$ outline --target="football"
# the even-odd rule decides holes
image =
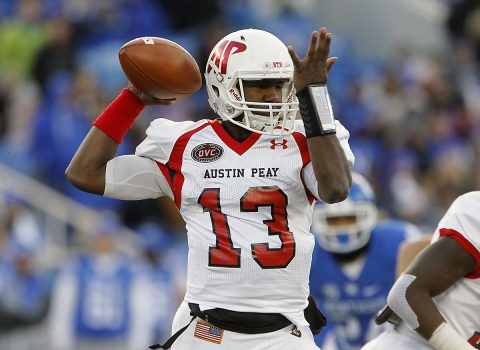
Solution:
[[[141,37],[132,40],[124,44],[119,51],[119,60],[124,73],[132,84],[138,89],[143,92],[158,98],[165,99],[178,98],[185,97],[194,93],[200,89],[202,82],[201,74],[198,66],[195,60],[189,52],[178,44],[165,38],[155,37]]]

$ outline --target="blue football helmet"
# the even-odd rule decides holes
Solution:
[[[364,177],[357,173],[352,173],[352,185],[347,199],[339,203],[329,204],[319,201],[315,204],[313,212],[312,230],[315,234],[320,245],[329,252],[342,254],[352,252],[362,248],[367,244],[377,220],[377,208],[374,201],[375,200],[373,191],[369,183]]]

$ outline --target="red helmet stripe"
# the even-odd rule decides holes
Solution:
[[[244,43],[239,42],[235,41],[230,41],[223,54],[221,66],[221,74],[225,74],[227,70],[227,66],[230,55],[236,54],[245,51],[247,47]],[[232,50],[237,49],[234,51]]]
[[[217,48],[212,54],[210,58],[210,61],[214,61],[214,63],[219,69],[220,65],[220,60],[222,56],[224,49],[226,45],[229,41],[227,40],[225,40],[219,44]],[[213,67],[212,66],[210,62],[208,69],[207,68],[207,73],[209,73]]]

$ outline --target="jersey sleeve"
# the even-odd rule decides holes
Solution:
[[[348,142],[350,134],[348,130],[336,119],[336,135],[343,150],[345,154],[349,167],[352,168],[354,164],[355,157],[350,147]],[[304,167],[302,175],[306,186],[309,191],[318,199],[318,184],[314,174],[313,167],[311,161]],[[295,129],[303,134],[305,134],[303,122],[298,122]]]
[[[138,156],[147,157],[165,165],[167,164],[173,149],[178,138],[189,130],[199,122],[195,123],[193,121],[175,122],[164,118],[160,118],[152,121],[146,132],[147,136],[143,142],[137,146],[135,154]]]
[[[352,168],[354,164],[355,160],[355,157],[350,147],[348,142],[350,135],[348,130],[337,120],[335,121],[336,125],[336,135],[343,150],[345,154],[349,167]]]
[[[129,200],[137,200],[155,198],[166,196],[173,198],[173,194],[171,189],[167,180],[159,168],[158,164],[153,160],[148,158],[131,155],[115,157],[107,163],[105,181],[105,187],[104,196],[118,199]]]
[[[480,211],[480,190],[462,195],[455,200],[439,223],[434,236],[433,241],[446,236],[455,239],[468,253],[474,257],[477,263],[474,269],[467,277],[480,277],[480,217],[478,214]]]

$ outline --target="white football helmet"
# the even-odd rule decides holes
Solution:
[[[254,132],[273,135],[283,135],[291,133],[294,129],[294,123],[298,109],[298,102],[294,92],[293,79],[294,67],[286,46],[275,36],[265,31],[254,29],[247,29],[233,32],[219,41],[211,52],[206,67],[205,75],[209,104],[218,115],[224,120],[228,120],[235,124]],[[261,79],[285,79],[282,91],[281,102],[277,103],[246,101],[244,91],[243,81],[263,80]]]
[[[364,177],[357,173],[352,173],[352,185],[347,199],[339,203],[329,204],[319,201],[315,204],[313,212],[312,231],[316,234],[319,244],[326,250],[333,253],[349,253],[360,249],[366,245],[370,238],[372,230],[376,224],[377,218],[377,208],[374,201],[374,194],[370,185]],[[348,224],[339,224],[333,225],[328,222],[339,218],[349,218],[352,222]]]

